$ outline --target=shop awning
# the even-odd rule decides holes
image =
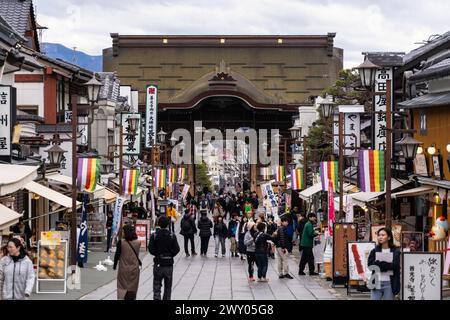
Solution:
[[[37,176],[37,172],[38,166],[28,166],[8,164],[0,164],[0,171],[1,175],[0,182],[0,196],[2,196],[13,193],[20,189],[29,182],[34,180]]]
[[[1,204],[0,205],[0,231],[8,229],[11,226],[19,222],[19,218],[23,216],[22,215],[16,212]]]
[[[379,197],[385,194],[385,192],[358,192],[351,195],[354,200],[363,204],[369,202],[376,200]],[[411,181],[405,180],[398,180],[396,179],[391,181],[391,190],[394,190],[400,187],[409,183]]]
[[[59,204],[64,207],[69,208],[73,207],[72,206],[72,198],[66,196],[56,191],[38,183],[32,181],[27,184],[23,187],[26,189],[47,199],[54,202]],[[81,206],[81,202],[77,201],[77,207]]]
[[[408,100],[398,103],[399,108],[423,108],[432,107],[445,106],[450,104],[450,92],[442,92],[438,93],[431,93],[427,94]]]
[[[402,191],[395,193],[394,193],[390,196],[393,198],[408,197],[422,195],[432,193],[434,192],[434,188],[429,186],[420,186],[422,187],[418,187],[407,190]]]
[[[425,177],[417,176],[417,179],[420,184],[431,186],[434,186],[450,190],[450,181],[446,180],[438,180],[430,178]]]
[[[105,190],[103,198],[104,198],[106,203],[108,204],[113,203],[116,199],[118,195],[117,193],[113,191],[108,188],[105,188]]]
[[[52,175],[46,176],[47,179],[52,181],[56,181],[64,184],[71,185],[72,185],[72,178],[64,175],[59,174],[56,174]],[[101,185],[97,184],[96,187],[93,192],[94,196],[94,198],[103,198],[105,191],[105,187]]]
[[[300,198],[305,201],[309,201],[311,197],[312,196],[318,192],[322,191],[322,184],[320,183],[318,183],[300,192],[299,195]]]

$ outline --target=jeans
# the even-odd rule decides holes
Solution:
[[[390,281],[381,281],[380,284],[380,289],[375,289],[371,290],[371,300],[394,300],[394,297]]]
[[[207,254],[208,247],[210,236],[204,236],[200,237],[201,241],[201,245],[200,254]]]
[[[289,254],[286,250],[286,253],[283,253],[283,249],[281,247],[277,247],[276,249],[278,260],[278,272],[280,276],[284,275],[289,274],[289,264],[288,260]]]
[[[247,255],[248,269],[249,277],[252,278],[254,274],[254,265],[256,262],[256,257],[254,252],[248,252],[247,250]]]
[[[106,251],[109,251],[110,247],[111,249],[112,235],[112,229],[108,229],[107,232],[107,247]]]
[[[307,263],[309,267],[309,272],[310,274],[314,272],[315,269],[314,260],[313,248],[311,247],[303,247],[302,254],[299,266],[299,272],[304,272],[304,270]]]
[[[195,253],[194,237],[193,233],[192,235],[184,235],[184,243],[185,253],[188,254],[189,252],[188,247],[188,243],[190,240],[191,246],[191,252],[194,253]]]
[[[164,289],[163,300],[170,300],[171,298],[172,283],[173,275],[173,266],[158,266],[154,265],[153,276],[154,274],[153,284],[154,300],[161,300],[161,292],[162,282],[164,279]]]
[[[258,279],[262,278],[266,278],[266,276],[268,268],[268,258],[266,253],[255,253],[258,270]]]
[[[219,245],[221,246],[222,250],[222,255],[225,255],[226,250],[225,247],[225,239],[224,237],[216,236],[215,239],[215,254],[218,255],[219,251]]]

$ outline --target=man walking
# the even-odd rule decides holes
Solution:
[[[188,244],[190,241],[191,245],[191,252],[193,256],[197,255],[196,250],[195,252],[194,236],[197,232],[197,230],[194,219],[189,213],[186,213],[183,217],[180,224],[181,230],[180,229],[180,234],[184,236],[184,247],[186,256],[188,257],[190,256],[188,248]]]
[[[313,248],[314,238],[319,234],[314,231],[313,224],[315,224],[317,220],[316,214],[311,212],[308,216],[308,221],[305,225],[302,234],[300,246],[301,244],[302,248],[302,252],[303,251],[299,267],[299,275],[305,275],[304,271],[306,264],[308,264],[309,270],[309,276],[318,275],[314,270],[315,269],[314,260]]]
[[[153,284],[154,300],[161,300],[161,292],[162,282],[164,279],[164,289],[163,300],[170,300],[172,287],[174,257],[179,253],[180,248],[175,235],[168,230],[169,220],[167,217],[161,216],[158,221],[159,228],[151,235],[148,248],[150,254],[154,255]]]
[[[278,268],[279,278],[281,279],[285,278],[290,279],[294,279],[289,273],[289,264],[288,257],[289,259],[288,245],[289,239],[287,231],[287,227],[289,223],[288,219],[285,215],[281,217],[281,224],[278,228],[276,232],[276,249],[278,260]]]

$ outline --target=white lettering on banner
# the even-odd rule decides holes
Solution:
[[[337,114],[333,116],[333,152],[336,154],[340,153],[339,152],[339,117]]]
[[[125,198],[119,197],[117,197],[115,204],[113,219],[112,230],[112,236],[113,242],[116,237],[118,233],[121,220],[122,216],[122,208],[125,201]]]
[[[0,156],[10,156],[11,154],[11,102],[12,104],[11,97],[11,87],[3,86],[0,89]]]
[[[152,144],[156,142],[157,114],[158,92],[158,87],[155,85],[148,85],[146,91],[146,119],[145,148],[151,148]]]
[[[72,111],[65,111],[65,123],[71,123],[72,119]]]
[[[346,113],[344,116],[344,121],[345,127],[344,132],[345,136],[344,143],[345,147],[351,147],[355,148],[360,146],[360,115],[356,113]],[[357,150],[355,149],[344,149],[344,155],[350,155]],[[354,134],[354,136],[350,136],[350,134]]]
[[[392,68],[384,68],[376,70],[375,86],[374,111],[381,111],[386,112],[386,95],[379,95],[379,93],[386,93],[386,84],[387,80],[391,80],[391,94],[392,92]],[[374,126],[373,137],[374,149],[385,150],[386,148],[386,114],[382,113],[374,114]],[[391,109],[392,111],[392,104]]]
[[[122,140],[123,148],[123,155],[140,155],[141,128],[140,124],[141,120],[141,115],[133,113],[122,113],[122,119],[123,141]],[[133,134],[131,127],[129,119],[138,119],[138,122],[136,126],[136,130]]]
[[[272,187],[271,183],[266,183],[261,185],[262,194],[267,197],[268,201],[269,199],[271,213],[274,217],[275,221],[278,217],[278,204],[277,199]]]

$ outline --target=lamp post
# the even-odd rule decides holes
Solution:
[[[404,157],[405,157],[406,163],[406,169],[407,173],[412,172],[412,161],[415,157],[418,151],[418,147],[423,143],[406,134],[400,141],[396,142],[400,147]]]

